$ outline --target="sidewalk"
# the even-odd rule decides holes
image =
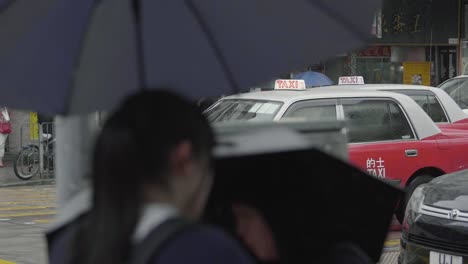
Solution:
[[[5,166],[4,168],[0,168],[0,187],[16,186],[27,185],[50,184],[54,184],[54,179],[48,178],[46,178],[42,179],[40,175],[37,175],[30,180],[26,181],[20,179],[15,175],[13,167],[13,157],[6,156],[4,162]]]
[[[44,238],[44,231],[54,219],[56,212],[56,193],[55,186],[36,186],[32,187],[22,187],[0,188],[0,264],[47,264],[46,251],[46,244]]]

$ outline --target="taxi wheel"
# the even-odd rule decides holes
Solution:
[[[428,175],[420,175],[410,182],[408,186],[405,189],[405,193],[403,201],[400,202],[400,204],[395,213],[395,215],[400,224],[403,224],[404,216],[406,210],[407,204],[411,196],[417,187],[422,184],[430,182],[435,177]]]

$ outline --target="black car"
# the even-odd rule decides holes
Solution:
[[[457,172],[439,177],[428,183],[417,188],[409,201],[405,216],[401,241],[401,251],[399,261],[401,263],[458,264],[468,264],[468,170]]]

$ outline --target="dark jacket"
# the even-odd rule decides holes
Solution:
[[[179,234],[166,245],[161,250],[150,263],[157,264],[217,264],[221,263],[226,264],[253,264],[254,262],[238,243],[223,232],[215,228],[202,226],[204,227],[189,229]],[[49,264],[64,264],[68,253],[69,243],[73,240],[74,228],[79,224],[75,221],[67,226],[54,232],[48,236],[49,252]]]

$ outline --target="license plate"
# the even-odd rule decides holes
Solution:
[[[456,256],[442,253],[430,251],[430,264],[463,264],[463,258],[460,256]]]

